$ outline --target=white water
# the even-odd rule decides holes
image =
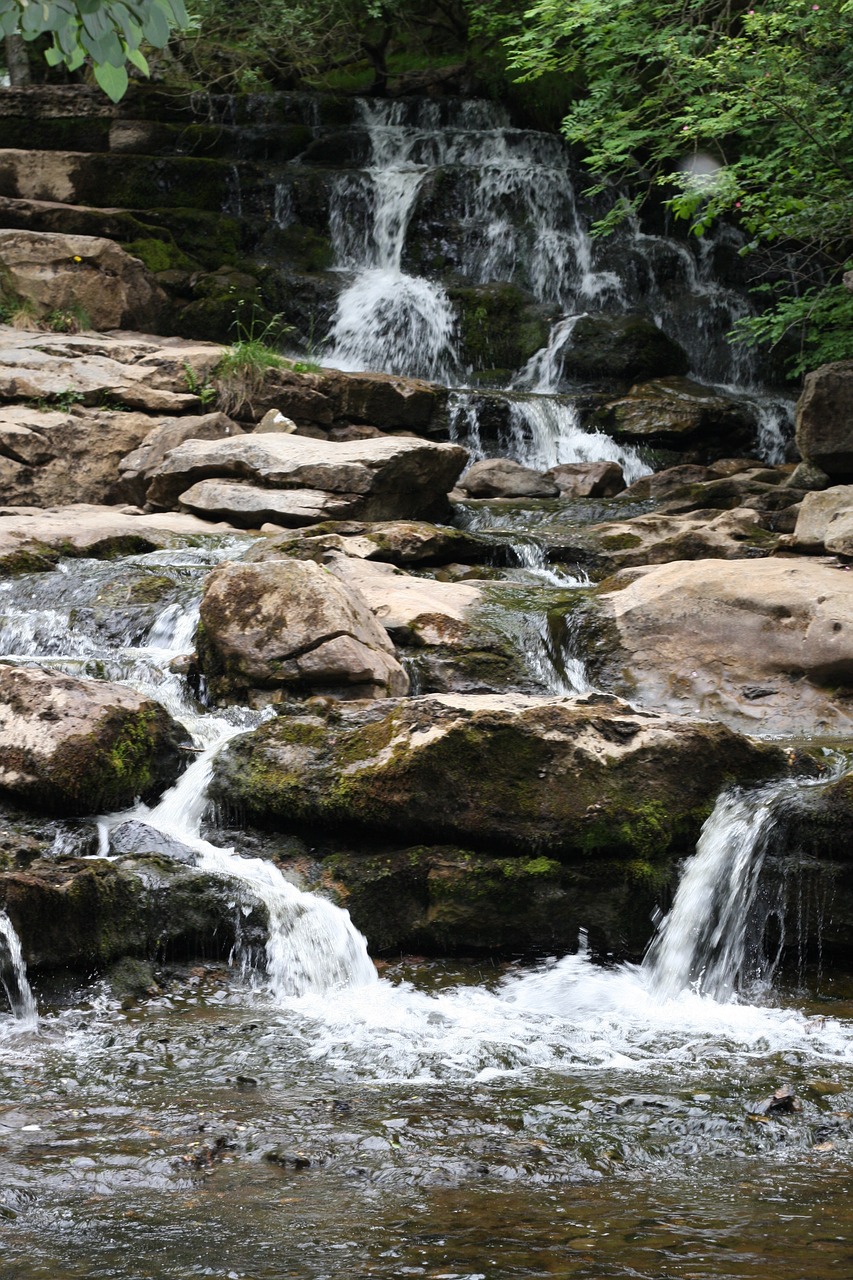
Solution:
[[[0,981],[7,995],[16,1024],[23,1029],[32,1029],[37,1025],[38,1019],[36,1002],[28,981],[20,940],[8,915],[4,910],[0,910]]]

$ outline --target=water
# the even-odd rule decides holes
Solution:
[[[29,1029],[37,1025],[37,1013],[36,1002],[27,977],[26,966],[22,955],[21,944],[11,921],[5,911],[0,910],[0,980],[7,996],[13,1017],[17,1024]]]

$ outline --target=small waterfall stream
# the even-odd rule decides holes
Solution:
[[[27,977],[26,966],[23,958],[20,940],[6,912],[0,909],[0,981],[6,993],[16,1022],[27,1029],[34,1027],[38,1019],[36,1002]]]

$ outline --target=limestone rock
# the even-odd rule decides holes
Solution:
[[[554,498],[559,496],[560,491],[556,482],[553,478],[506,458],[492,458],[475,462],[459,482],[459,487],[472,497],[479,498],[497,497],[502,498],[523,497]]]
[[[224,414],[217,412],[198,416],[192,415],[163,419],[146,435],[138,447],[121,459],[118,468],[122,484],[127,496],[135,501],[143,501],[151,476],[170,450],[190,439],[216,440],[243,434],[243,429]]]
[[[623,521],[602,522],[580,530],[577,542],[578,552],[591,556],[611,569],[710,558],[727,559],[756,558],[772,554],[782,543],[783,537],[766,528],[766,518],[751,508],[745,507],[728,511],[700,510],[671,515],[657,512]]]
[[[68,815],[92,813],[128,806],[138,796],[149,796],[174,779],[181,765],[181,746],[187,735],[161,706],[121,686],[93,680],[82,680],[40,668],[0,664],[0,789],[24,804]]]
[[[17,230],[0,230],[0,267],[4,270],[9,287],[31,303],[41,317],[53,312],[76,311],[86,318],[86,326],[98,329],[126,328],[155,331],[166,319],[169,309],[168,298],[140,260],[131,256],[110,240],[87,236]]]
[[[285,690],[298,694],[318,692],[345,698],[395,696],[407,692],[408,680],[386,634],[359,593],[309,561],[278,560],[262,564],[225,564],[208,577],[201,606],[198,646],[200,664],[214,696],[226,700],[250,698],[257,702],[268,701]]]
[[[796,411],[796,442],[802,457],[834,478],[853,478],[853,361],[849,360],[824,365],[806,375]]]
[[[604,462],[560,464],[548,470],[545,475],[557,485],[560,495],[565,498],[594,497],[611,497],[623,491],[626,486],[621,466],[617,462]]]
[[[708,716],[736,728],[795,735],[850,730],[853,719],[853,576],[828,562],[772,558],[763,560],[679,562],[626,571],[607,581],[581,629],[580,642],[586,644],[593,677],[645,704],[670,711]]]
[[[286,434],[291,434],[297,430],[297,424],[290,418],[281,413],[278,409],[271,409],[266,412],[261,420],[255,428],[255,434],[273,433]]]
[[[188,441],[172,451],[157,468],[148,491],[148,502],[161,509],[170,507],[197,482],[210,479],[246,480],[263,489],[313,489],[332,494],[342,505],[333,515],[375,519],[428,517],[445,512],[448,494],[467,459],[467,452],[458,446],[403,438],[367,440],[335,444],[286,434],[250,435],[216,442]]]
[[[349,497],[315,489],[269,489],[243,482],[227,480],[201,480],[179,495],[178,506],[182,509],[208,519],[224,519],[242,528],[257,529],[266,523],[287,527],[300,527],[346,515],[351,508]]]
[[[330,521],[307,527],[297,533],[270,536],[257,542],[246,558],[253,561],[290,557],[316,560],[322,564],[328,555],[340,554],[398,565],[433,565],[451,562],[478,563],[493,555],[494,549],[488,538],[461,530],[420,521]]]
[[[784,755],[775,747],[754,743],[721,726],[636,711],[615,699],[595,694],[584,701],[507,695],[430,696],[370,705],[342,706],[329,721],[301,712],[281,716],[231,743],[217,759],[213,796],[244,811],[250,821],[334,832],[455,843],[474,850],[562,856],[574,853],[656,857],[691,843],[725,776],[759,778],[781,767]]]

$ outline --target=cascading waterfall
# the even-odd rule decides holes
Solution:
[[[16,1022],[27,1028],[35,1027],[38,1019],[36,1002],[28,980],[20,940],[6,911],[0,910],[0,981],[6,993]]]

